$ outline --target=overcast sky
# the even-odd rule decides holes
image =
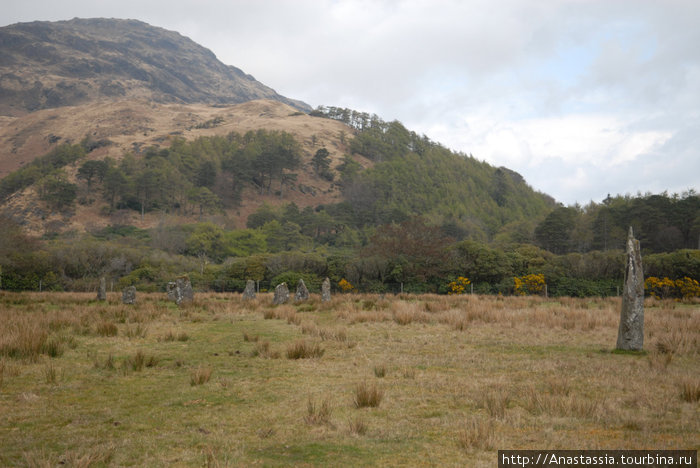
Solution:
[[[222,62],[238,67],[285,96],[303,100],[312,106],[333,105],[374,113],[388,121],[396,119],[409,128],[449,147],[521,173],[530,185],[567,205],[601,201],[607,194],[676,193],[700,188],[700,0],[417,0],[413,1],[345,0],[4,0],[0,15],[0,25],[37,20],[59,20],[77,17],[108,17],[136,19],[183,34],[213,51]]]

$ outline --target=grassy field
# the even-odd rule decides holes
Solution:
[[[589,299],[477,296],[405,296],[337,295],[327,304],[316,297],[304,303],[272,306],[268,294],[246,303],[238,294],[199,294],[193,304],[179,308],[159,294],[139,294],[137,306],[123,306],[115,293],[102,303],[91,294],[59,293],[0,293],[0,466],[495,466],[497,449],[698,449],[700,445],[700,305],[647,300],[645,315],[645,353],[614,353],[620,306],[619,299]]]

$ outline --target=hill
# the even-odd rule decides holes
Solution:
[[[450,284],[470,278],[476,293],[515,293],[513,277],[545,278],[551,295],[614,295],[623,270],[619,248],[629,225],[655,255],[645,257],[645,274],[681,281],[678,297],[690,297],[686,285],[696,285],[700,263],[694,247],[700,231],[700,198],[695,193],[610,199],[598,206],[559,208],[551,197],[533,190],[518,173],[451,150],[394,122],[349,109],[321,107],[307,113],[308,106],[282,97],[243,74],[218,62],[209,51],[174,33],[137,22],[117,20],[75,20],[55,24],[31,23],[1,30],[0,67],[5,67],[0,79],[0,189],[0,268],[3,288],[91,290],[100,276],[107,275],[119,286],[137,285],[144,290],[159,291],[175,275],[188,274],[199,289],[240,290],[251,277],[268,287],[302,278],[316,291],[322,279],[367,291],[449,292]],[[104,39],[94,36],[97,28],[104,29]]]
[[[230,105],[258,99],[278,100],[304,111],[311,110],[307,104],[281,96],[238,68],[221,63],[212,52],[180,34],[133,20],[105,19],[76,19],[70,21],[21,23],[0,28],[0,115],[17,116],[43,109],[78,105],[102,99],[130,99],[139,98],[158,103],[205,103],[211,105]]]

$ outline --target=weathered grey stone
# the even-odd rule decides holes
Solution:
[[[167,295],[169,300],[176,302],[177,305],[180,305],[184,302],[192,302],[194,298],[194,293],[189,278],[185,276],[176,279],[176,282],[169,282],[166,289]]]
[[[299,279],[299,281],[297,285],[295,296],[295,301],[304,301],[309,299],[309,293],[308,288],[307,288],[303,279]]]
[[[106,280],[105,276],[100,278],[100,283],[99,288],[97,294],[97,300],[101,301],[105,301],[107,299],[106,292]]]
[[[122,303],[124,304],[128,304],[132,305],[135,304],[136,300],[136,290],[135,286],[130,286],[126,288],[125,288],[122,293]]]
[[[331,300],[331,285],[330,280],[327,276],[323,282],[321,287],[322,297],[322,302],[327,302]]]
[[[177,285],[181,292],[181,299],[178,305],[183,302],[192,302],[194,299],[194,292],[190,281],[188,277],[181,277],[176,280]]]
[[[177,286],[176,282],[168,282],[166,288],[166,293],[169,301],[177,302],[178,298]]]
[[[289,290],[286,283],[284,282],[276,286],[273,299],[273,304],[282,304],[286,303],[289,299]]]
[[[255,282],[252,280],[247,280],[245,289],[243,293],[243,299],[253,299],[256,297],[255,286]]]
[[[630,227],[627,242],[627,258],[624,280],[621,313],[616,348],[620,350],[634,350],[638,351],[643,349],[644,327],[644,283],[641,253],[639,241],[634,238],[632,227]]]

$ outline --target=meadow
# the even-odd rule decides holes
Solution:
[[[239,294],[197,294],[194,303],[179,308],[162,294],[139,294],[136,306],[123,305],[116,293],[101,303],[88,293],[0,293],[0,298],[0,466],[37,466],[496,466],[498,449],[699,449],[700,441],[700,303],[647,299],[645,314],[645,351],[637,353],[614,352],[621,303],[618,298],[586,299],[532,297],[338,294],[324,304],[317,295],[305,302],[273,306],[270,294],[245,302]]]

